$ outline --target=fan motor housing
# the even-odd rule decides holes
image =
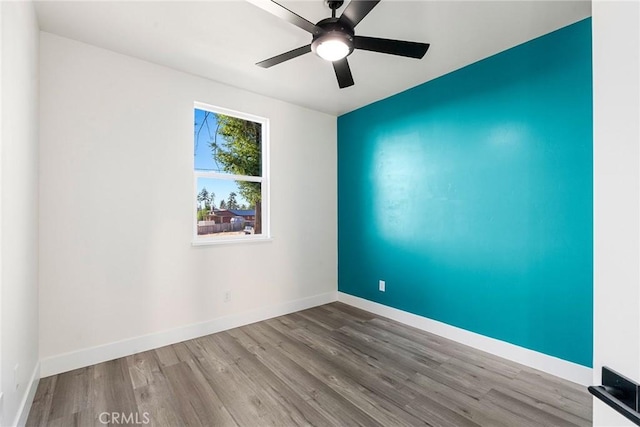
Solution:
[[[349,48],[349,52],[347,56],[353,52],[354,48],[354,35],[355,35],[353,27],[337,18],[327,18],[318,22],[316,26],[320,27],[323,31],[319,34],[314,35],[311,45],[312,51],[317,54],[317,47],[324,42],[330,40],[335,40],[337,39],[343,41]]]
[[[325,0],[326,5],[332,10],[334,11],[338,9],[343,5],[344,1],[342,0]]]

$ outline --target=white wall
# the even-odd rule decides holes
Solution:
[[[22,423],[28,411],[39,376],[38,367],[38,157],[38,55],[39,33],[33,6],[30,2],[1,2],[2,14],[1,29],[2,33],[1,112],[1,133],[0,192],[1,196],[0,223],[0,275],[2,299],[1,320],[1,390],[3,394],[2,425],[12,425]],[[14,369],[18,365],[17,381],[14,380]]]
[[[121,354],[163,344],[248,319],[253,320],[272,314],[336,299],[336,217],[336,118],[47,33],[41,33],[40,130],[40,348],[43,376]],[[193,101],[199,101],[271,119],[271,242],[192,247]],[[231,290],[232,302],[223,303],[223,291]],[[203,322],[202,327],[178,329]],[[158,337],[145,336],[166,331]],[[303,300],[302,305],[286,303]]]
[[[639,64],[640,44],[640,6],[637,2],[595,1],[593,7],[594,126],[594,384],[601,384],[601,366],[606,365],[635,380],[640,381],[640,147],[640,68]],[[594,400],[594,426],[633,425],[598,400]]]

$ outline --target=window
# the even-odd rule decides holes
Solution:
[[[219,242],[261,240],[269,239],[268,178],[268,120],[263,118],[202,104],[196,102],[194,110],[194,244],[206,244]]]

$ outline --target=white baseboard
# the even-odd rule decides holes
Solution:
[[[172,344],[272,318],[336,301],[337,297],[337,291],[327,293],[274,305],[256,310],[218,318],[208,321],[115,342],[45,358],[40,361],[41,376],[45,377],[80,368]]]
[[[590,385],[593,379],[592,369],[581,365],[502,341],[459,328],[437,321],[344,293],[338,291],[338,301],[402,323],[446,338],[524,365],[585,386]]]
[[[24,395],[14,421],[12,425],[20,427],[25,426],[36,392],[39,383],[40,375],[40,363],[36,363]]]
[[[40,361],[39,375],[34,372],[36,381],[32,379],[29,392],[31,397],[24,402],[32,402],[37,384],[37,378],[49,376],[141,352],[272,318],[336,301],[336,300],[370,312],[452,340],[582,385],[589,385],[592,381],[592,369],[564,360],[420,316],[357,297],[340,292],[330,292],[252,311],[223,317],[200,323],[67,353],[46,358]]]

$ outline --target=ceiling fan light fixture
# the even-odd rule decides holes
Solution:
[[[332,62],[342,59],[349,55],[351,51],[350,47],[341,39],[330,39],[325,41],[320,41],[316,48],[316,54],[325,60]]]
[[[354,37],[353,28],[340,22],[337,18],[328,18],[317,23],[317,26],[323,30],[314,36],[311,45],[311,50],[320,57],[327,61],[334,62],[342,59],[350,55],[354,49]]]

